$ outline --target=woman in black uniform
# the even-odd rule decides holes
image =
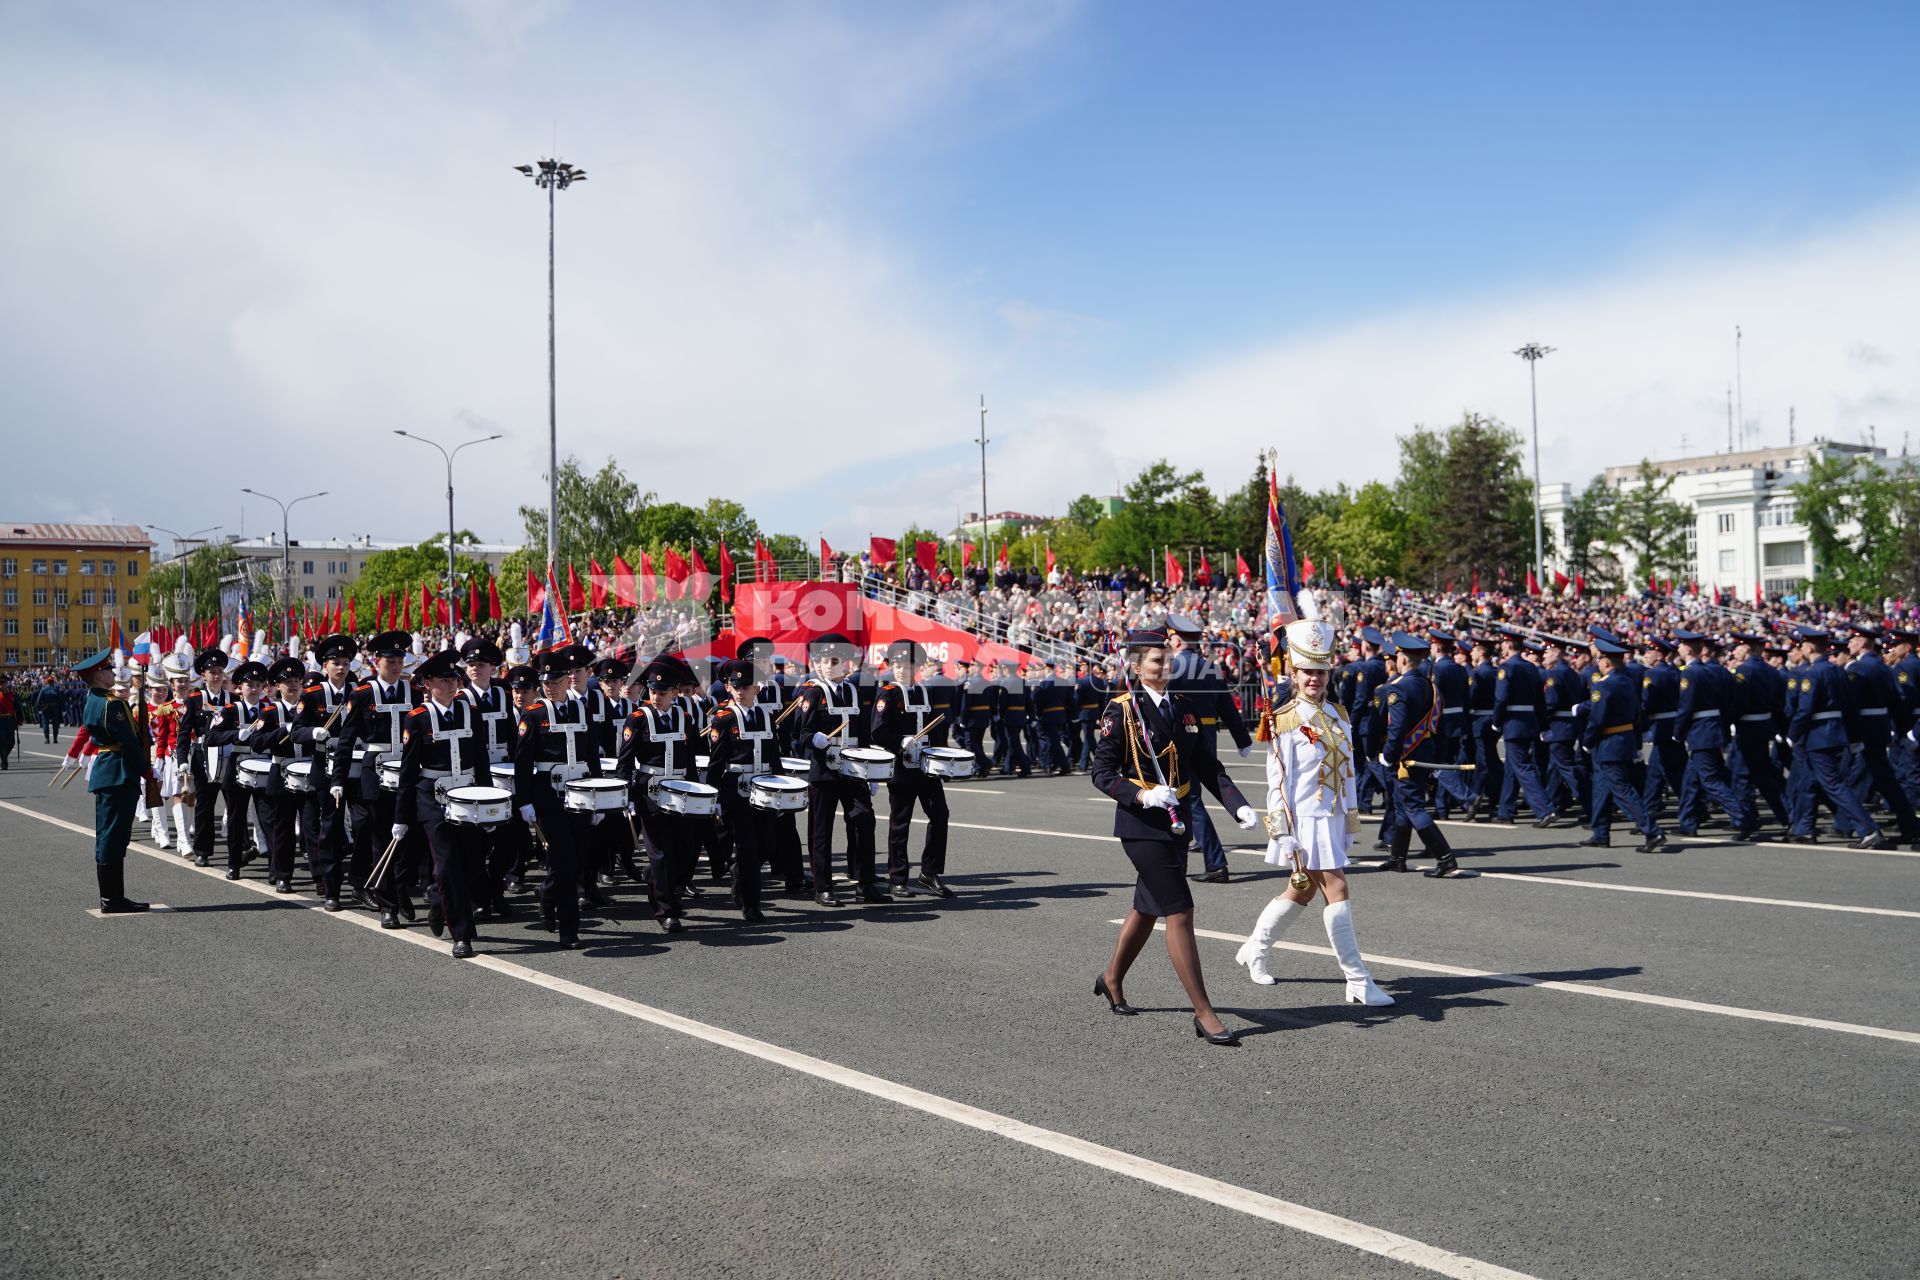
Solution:
[[[1094,786],[1116,801],[1114,832],[1138,874],[1132,909],[1123,924],[1110,964],[1094,986],[1115,1014],[1132,1015],[1139,1011],[1126,1003],[1121,983],[1159,918],[1165,920],[1169,957],[1194,1009],[1194,1033],[1216,1044],[1236,1044],[1236,1033],[1227,1030],[1213,1010],[1204,986],[1193,928],[1193,903],[1186,874],[1188,797],[1196,780],[1211,790],[1244,830],[1255,826],[1255,814],[1199,731],[1197,716],[1183,698],[1167,689],[1172,670],[1165,631],[1130,631],[1125,644],[1130,687],[1107,703],[1100,719],[1091,775]]]

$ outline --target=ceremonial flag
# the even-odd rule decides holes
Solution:
[[[1760,582],[1756,582],[1754,597],[1756,606],[1764,606],[1766,602],[1762,585]]]
[[[756,581],[761,582],[777,581],[777,571],[770,552],[762,539],[756,537],[755,554],[755,563]]]
[[[110,620],[110,624],[108,636],[108,648],[124,650],[124,639],[117,617]]]
[[[897,539],[874,537],[870,537],[870,559],[874,566],[890,566],[894,564],[897,556]]]
[[[550,572],[542,594],[543,604],[533,652],[545,652],[573,642],[565,617],[557,607],[558,590]]]
[[[480,620],[481,612],[478,589],[477,575],[469,578],[469,593],[467,614],[470,622],[476,622]]]
[[[630,608],[636,605],[633,570],[618,553],[614,559],[613,572],[612,593],[615,607]]]
[[[1650,594],[1657,594],[1658,590],[1658,583],[1654,575],[1650,572],[1647,584],[1647,589]]]
[[[1045,549],[1045,562],[1047,572],[1050,576],[1054,569],[1056,562],[1055,553],[1051,550],[1050,540]],[[1203,571],[1204,569],[1204,555],[1203,557]]]
[[[590,575],[591,607],[596,610],[604,608],[607,595],[607,582],[605,573],[594,557],[590,562]]]
[[[1241,552],[1236,548],[1236,561],[1235,572],[1237,581],[1243,585],[1248,584],[1251,576],[1250,569]]]
[[[502,617],[502,610],[497,587],[497,580],[490,576],[488,594],[488,615],[491,621],[500,621]]]
[[[1553,572],[1553,579],[1556,592],[1564,591],[1571,581],[1563,572],[1557,570]]]
[[[732,599],[732,584],[736,575],[736,566],[725,542],[723,538],[719,542],[720,585],[721,600],[729,603]]]
[[[1529,568],[1526,574],[1526,594],[1532,596],[1540,593],[1540,586],[1533,570]]]
[[[1669,578],[1663,581],[1663,593],[1669,595],[1673,594],[1673,580]]]
[[[447,598],[442,596],[434,596],[435,615],[438,626],[448,626],[451,622],[449,604]]]
[[[529,567],[526,572],[527,576],[527,612],[536,613],[543,609],[544,591],[533,570]]]
[[[823,580],[828,573],[833,556],[832,549],[822,535],[820,542],[820,572]]]
[[[712,576],[696,546],[690,546],[691,563],[690,598],[699,601],[705,601],[712,590]]]
[[[1170,589],[1181,587],[1184,580],[1184,570],[1168,548],[1163,552],[1164,558],[1165,584]]]
[[[962,569],[963,573],[970,567],[972,559],[976,551],[974,544],[962,542],[961,546],[962,554]]]
[[[1003,540],[997,559],[998,567],[1004,570],[1010,566],[1009,544]]]
[[[569,561],[568,568],[568,577],[567,612],[570,614],[582,612],[585,606],[585,595],[573,565]]]
[[[663,548],[664,575],[667,580],[666,595],[669,600],[678,600],[685,596],[689,568],[687,562],[671,546]]]
[[[1316,575],[1316,569],[1309,555],[1302,558],[1300,572],[1303,580],[1312,580]]]
[[[1477,597],[1480,593],[1480,588],[1478,570],[1474,568],[1471,577],[1470,593]]]
[[[657,597],[657,584],[654,567],[650,553],[643,551],[641,555],[640,582],[641,604],[653,604]]]
[[[1298,619],[1298,595],[1300,584],[1296,571],[1290,532],[1278,497],[1277,480],[1270,471],[1267,531],[1264,552],[1266,577],[1267,625],[1270,631]]]
[[[1574,589],[1576,595],[1583,595],[1585,590],[1584,576],[1581,574],[1574,574]]]
[[[348,634],[357,634],[357,597],[349,595],[347,602],[347,623],[346,630]]]
[[[1336,570],[1335,577],[1338,584],[1343,587],[1347,586],[1349,582],[1348,577],[1345,572],[1342,560],[1338,556],[1336,559]]]
[[[401,601],[400,620],[396,630],[411,630],[411,592],[403,592],[400,597]]]

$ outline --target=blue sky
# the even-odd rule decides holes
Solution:
[[[1723,445],[1734,324],[1745,326],[1744,439],[1783,444],[1789,407],[1805,434],[1920,438],[1920,165],[1914,135],[1920,6],[991,3],[689,7],[420,0],[404,6],[16,5],[0,60],[1,147],[16,176],[61,157],[49,180],[17,185],[0,237],[16,285],[0,296],[0,363],[18,439],[50,482],[10,499],[12,517],[240,526],[241,487],[309,479],[335,496],[308,508],[317,535],[427,536],[433,480],[387,453],[395,427],[457,440],[481,427],[509,432],[462,482],[462,524],[510,540],[544,459],[544,207],[507,167],[560,144],[593,178],[561,198],[562,451],[614,456],[665,497],[739,497],[774,528],[850,539],[972,509],[979,490],[971,408],[984,391],[993,409],[992,505],[1052,512],[1168,453],[1231,488],[1269,444],[1310,484],[1390,476],[1396,433],[1473,408],[1525,425],[1525,368],[1509,353],[1530,337],[1561,348],[1541,369],[1544,478],[1576,482],[1609,464]],[[137,466],[70,475],[55,459],[86,435],[219,460],[235,476],[190,494],[153,486]]]

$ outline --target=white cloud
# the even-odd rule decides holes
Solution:
[[[1034,425],[1009,439],[999,457],[1008,506],[1060,507],[1105,473],[1127,478],[1160,455],[1206,470],[1218,490],[1242,484],[1265,446],[1282,450],[1282,467],[1314,486],[1392,477],[1398,460],[1395,439],[1415,423],[1442,426],[1470,407],[1526,431],[1530,420],[1526,365],[1511,352],[1536,339],[1557,349],[1539,364],[1542,479],[1579,484],[1608,465],[1726,448],[1728,388],[1735,378],[1734,326],[1744,328],[1744,415],[1759,444],[1785,444],[1790,406],[1797,409],[1797,435],[1859,440],[1873,423],[1880,443],[1898,451],[1903,430],[1920,446],[1920,337],[1911,300],[1920,294],[1920,204],[1912,202],[1792,242],[1710,247],[1622,268],[1605,279],[1564,281],[1520,294],[1402,310],[1332,331],[1262,343],[1196,365],[1156,384],[1134,387],[1061,387],[1033,396],[1015,412]]]

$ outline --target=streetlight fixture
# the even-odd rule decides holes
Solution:
[[[242,487],[241,492],[273,501],[281,509],[283,518],[282,555],[282,595],[279,612],[283,639],[288,637],[290,625],[285,613],[291,608],[289,514],[291,508],[301,502],[328,495],[326,490],[306,495],[284,502],[269,494],[249,488]]]
[[[1536,581],[1543,592],[1545,588],[1542,501],[1539,462],[1539,451],[1536,366],[1538,361],[1557,349],[1531,341],[1513,353],[1528,362],[1532,419],[1532,452],[1534,491],[1534,540]]]
[[[544,158],[535,163],[513,166],[547,192],[549,203],[549,503],[547,567],[550,575],[557,558],[557,395],[555,321],[555,192],[587,178],[585,170],[558,159]]]
[[[218,531],[222,526],[213,526],[184,535],[164,526],[148,524],[146,528],[170,535],[174,540],[174,557],[181,560],[181,582],[175,593],[174,608],[174,621],[176,625],[184,625],[190,596],[187,575],[187,567],[181,548],[186,541],[206,541],[199,536]]]
[[[396,428],[394,434],[432,446],[442,453],[446,465],[448,513],[449,518],[447,560],[447,601],[449,624],[455,615],[453,595],[456,575],[454,546],[455,542],[454,499],[452,460],[463,449],[503,438],[504,433],[497,433],[486,437],[470,440],[455,447],[451,452],[434,440]]]

